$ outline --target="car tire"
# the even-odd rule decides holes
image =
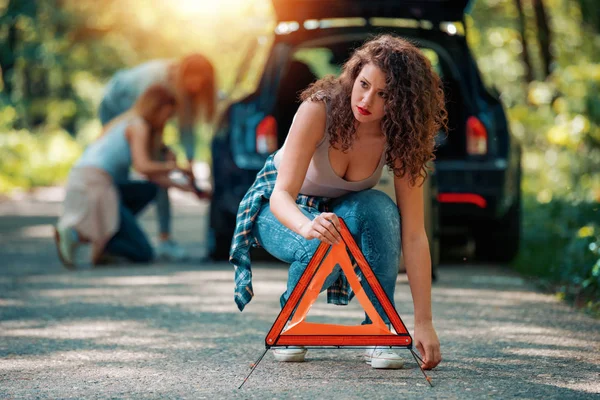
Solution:
[[[209,244],[209,256],[211,260],[216,261],[225,261],[229,260],[229,253],[231,241],[231,235],[229,235],[217,232],[211,229],[210,233]]]
[[[433,170],[430,174],[430,178],[431,182],[424,188],[424,196],[430,197],[430,206],[429,213],[430,217],[426,221],[426,228],[429,244],[431,262],[432,276],[432,281],[436,281],[438,277],[437,274],[437,270],[440,260],[440,225],[438,196],[437,183],[437,176]]]
[[[502,219],[486,226],[481,226],[476,233],[475,245],[475,255],[478,260],[482,261],[507,263],[513,260],[517,255],[519,250],[521,234],[521,197],[520,190],[517,199]]]
[[[218,208],[217,198],[213,197],[210,208],[209,218],[210,216],[208,244],[209,250],[209,257],[215,261],[227,261],[229,258],[229,252],[234,231],[235,225],[235,219],[232,220],[232,217],[228,217],[229,214]]]
[[[437,204],[437,200],[434,200],[435,204],[433,207],[433,212],[435,216],[435,221],[432,227],[432,231],[429,247],[430,245],[430,251],[432,274],[432,281],[436,282],[438,277],[437,272],[440,261],[440,246],[439,223],[439,208]]]

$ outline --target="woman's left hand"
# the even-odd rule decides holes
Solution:
[[[435,330],[431,321],[427,322],[421,323],[415,323],[414,342],[415,346],[420,353],[423,360],[422,368],[429,370],[435,368],[442,360],[441,356],[440,343]]]

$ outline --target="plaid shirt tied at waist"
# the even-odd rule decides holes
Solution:
[[[274,188],[277,176],[277,170],[274,164],[274,153],[268,157],[262,170],[258,173],[255,181],[246,193],[239,206],[234,234],[230,250],[230,263],[235,267],[235,302],[241,312],[253,297],[251,264],[250,253],[251,247],[261,247],[252,233],[253,227],[262,205],[269,200]],[[337,281],[327,289],[327,302],[338,305],[347,305],[353,296],[351,288],[343,273]],[[296,200],[297,205],[311,212],[327,212],[329,198],[310,196],[299,194]]]

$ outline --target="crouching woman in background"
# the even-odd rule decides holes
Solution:
[[[158,186],[176,186],[183,190],[192,191],[192,187],[174,185],[167,175],[177,168],[190,175],[189,168],[178,168],[175,160],[154,161],[153,156],[163,145],[162,135],[165,123],[174,113],[176,101],[174,96],[162,85],[152,85],[140,96],[132,108],[106,125],[100,137],[88,146],[69,174],[63,211],[55,230],[55,239],[59,257],[66,268],[74,269],[74,251],[79,243],[90,243],[92,247],[92,265],[99,264],[106,254],[125,258],[133,262],[146,263],[154,258],[153,248],[136,220],[136,216],[157,194]],[[131,167],[149,179],[148,181],[130,181],[129,174]]]

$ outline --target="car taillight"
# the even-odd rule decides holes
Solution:
[[[257,125],[256,132],[256,149],[258,153],[265,154],[269,154],[275,151],[278,147],[277,124],[276,120],[272,115],[268,115]]]
[[[481,208],[487,208],[487,202],[485,198],[480,195],[476,194],[468,193],[438,193],[438,201],[441,203],[468,203],[473,204]]]
[[[488,145],[488,138],[487,131],[484,125],[480,120],[473,116],[472,116],[467,119],[466,134],[467,152],[471,155],[483,155],[487,153]]]

